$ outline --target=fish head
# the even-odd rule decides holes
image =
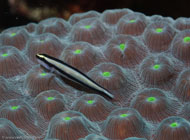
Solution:
[[[48,70],[52,71],[53,67],[47,62],[46,58],[47,57],[42,54],[37,54],[36,56],[38,63]]]

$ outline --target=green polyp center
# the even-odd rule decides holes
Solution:
[[[52,100],[56,98],[53,97],[48,97],[47,100]]]
[[[163,29],[161,28],[156,28],[156,32],[159,33],[163,31]]]
[[[110,77],[111,76],[110,72],[103,72],[102,75],[104,77]]]
[[[9,56],[7,55],[9,54],[5,53],[0,56],[4,57]]]
[[[173,123],[172,124],[171,122],[170,127],[174,127],[173,128],[178,126],[178,123],[176,122]]]
[[[64,120],[68,120],[67,121],[71,119],[71,117],[65,117]]]
[[[11,109],[14,110],[18,109],[20,107],[18,106],[12,106]]]
[[[17,34],[15,33],[11,33],[11,37],[15,36]]]
[[[41,43],[44,43],[44,40],[40,40]]]
[[[160,68],[160,66],[161,65],[157,64],[152,67],[156,70]]]
[[[122,117],[126,117],[130,114],[120,114],[120,117],[124,118]]]
[[[136,20],[132,19],[131,18],[130,23],[134,23],[135,21]]]
[[[149,102],[153,102],[157,99],[154,97],[148,97],[147,100]]]
[[[80,54],[82,51],[79,49],[77,49],[73,52],[76,54]]]
[[[119,45],[119,47],[123,52],[125,50],[126,46],[126,45],[122,43],[122,44]]]
[[[86,25],[84,26],[86,29],[90,29],[91,27],[91,25]]]
[[[48,74],[44,72],[40,74],[42,76],[46,76]]]
[[[188,36],[186,38],[185,36],[183,40],[185,43],[189,43],[190,41],[190,37]]]
[[[92,100],[88,100],[87,103],[89,104],[93,104],[95,102]]]

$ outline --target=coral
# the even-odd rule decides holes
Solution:
[[[0,43],[5,46],[13,46],[20,50],[23,50],[24,49],[27,42],[29,38],[29,35],[25,29],[21,27],[20,28],[18,27],[14,27],[7,29],[2,32],[1,31],[0,38]]]
[[[171,48],[172,46],[171,50],[173,55],[174,56],[178,59],[184,62],[184,63],[189,65],[190,63],[190,47],[189,49],[190,45],[190,30],[188,29],[183,31],[182,31],[177,34],[173,40],[172,43]]]
[[[70,15],[69,22],[72,26],[73,25],[80,21],[84,19],[96,17],[99,17],[100,15],[101,14],[95,11],[88,11],[90,12],[80,13],[76,13],[71,16]]]
[[[11,85],[4,77],[0,76],[0,98],[1,96],[0,101],[0,105],[1,105],[7,101],[11,99],[21,98],[23,96],[13,90],[11,87]]]
[[[190,125],[189,121],[188,121],[185,119],[177,116],[173,116],[168,118],[167,118],[162,121],[157,129],[157,131],[156,132],[153,140],[164,140],[168,139],[169,140],[169,139],[176,140],[186,140],[190,139]]]
[[[93,67],[101,62],[105,61],[105,58],[103,54],[98,50],[90,44],[86,42],[77,42],[70,45],[66,48],[65,48],[60,57],[60,59],[74,67],[80,70],[80,71],[85,73],[92,69]],[[86,65],[87,64],[89,65]]]
[[[125,15],[129,15],[127,14],[132,13],[132,11],[128,9],[117,9],[113,10],[106,10],[102,13],[101,17],[102,21],[108,24],[109,25],[113,25],[117,24],[117,23],[120,19],[122,17]]]
[[[82,138],[78,140],[109,140],[105,137],[94,134],[90,134],[87,136],[83,139],[84,138]]]
[[[167,51],[175,34],[175,32],[174,28],[171,27],[169,23],[162,21],[157,21],[159,22],[154,22],[148,25],[144,32],[144,41],[145,43],[152,52],[158,52]]]
[[[145,138],[139,138],[135,137],[131,137],[123,140],[148,140]]]
[[[78,41],[82,41],[87,42],[93,45],[100,46],[98,45],[102,45],[106,43],[109,38],[110,40],[111,35],[110,31],[108,29],[99,19],[95,17],[96,18],[88,18],[80,21],[74,25],[71,31],[70,38],[70,40],[75,42]]]
[[[190,103],[188,102],[186,103],[185,103],[183,107],[182,107],[178,113],[178,116],[182,117],[188,120],[190,119]]]
[[[13,76],[21,75],[25,74],[31,67],[30,65],[31,63],[27,60],[26,56],[25,56],[16,48],[12,46],[1,46],[0,49],[0,75],[5,77],[6,78],[15,77]]]
[[[190,93],[189,95],[190,91],[190,81],[189,83],[190,78],[189,80],[190,74],[190,69],[184,69],[179,75],[176,81],[176,83],[174,87],[174,93],[178,98],[180,100],[183,102],[188,102],[190,98]]]
[[[190,19],[188,18],[180,17],[176,19],[174,25],[175,28],[181,31],[183,30],[190,29]]]
[[[38,34],[51,33],[57,36],[57,37],[61,37],[61,38],[65,37],[70,30],[71,26],[70,28],[70,24],[69,24],[64,20],[60,18],[47,18],[49,19],[42,20],[38,25],[36,29],[37,33]]]
[[[93,79],[98,83],[107,89],[114,90],[121,89],[119,88],[123,87],[124,82],[126,79],[125,80],[125,75],[120,66],[117,65],[113,63],[100,63],[100,64],[94,67],[88,74],[90,77],[91,78]]]
[[[84,95],[82,96],[74,102],[72,106],[73,110],[78,111],[84,114],[89,120],[94,121],[102,121],[106,119],[107,117],[111,112],[113,110],[117,107],[115,106],[109,102],[99,95],[92,94],[90,95]]]
[[[66,110],[64,98],[62,94],[55,90],[47,90],[42,92],[36,96],[34,100],[34,104],[38,111],[45,119],[49,121],[54,115],[58,113]]]
[[[174,85],[175,85],[175,80],[179,71],[180,71],[179,63],[175,62],[174,58],[170,57],[172,56],[167,56],[166,54],[160,53],[161,54],[150,55],[144,59],[142,63],[140,65],[138,70],[138,74],[140,77],[140,82],[146,86],[147,87],[153,87],[160,88],[168,90]]]
[[[171,25],[175,22],[174,21],[171,17],[164,17],[160,15],[153,15],[149,17],[150,19],[150,21],[149,19],[150,23],[155,22],[163,22],[167,23]]]
[[[47,126],[47,125],[39,115],[34,111],[30,105],[23,100],[21,99],[12,99],[4,103],[0,108],[0,116],[1,118],[5,118],[9,120],[15,124],[16,126],[17,127],[23,129],[29,134],[39,136],[43,134]]]
[[[136,36],[141,35],[144,31],[145,27],[146,29],[147,21],[144,15],[139,13],[130,13],[126,15],[121,18],[118,23],[117,28],[117,34],[121,34],[132,35]]]
[[[30,38],[30,39],[27,44],[26,47],[26,53],[30,60],[31,60],[36,63],[37,62],[36,58],[36,54],[41,54],[46,53],[50,55],[51,56],[58,58],[61,54],[61,53],[65,47],[65,45],[61,43],[61,42],[55,35],[48,33],[44,33],[44,34],[33,36],[35,37]]]
[[[109,9],[101,13],[94,11],[73,14],[68,21],[61,18],[54,17],[40,21],[39,23],[31,23],[18,27],[13,27],[5,30],[0,33],[0,138],[3,134],[7,139],[11,136],[21,139],[42,140],[131,140],[190,140],[190,128],[189,123],[190,115],[190,49],[190,19],[182,17],[175,19],[158,15],[147,16],[141,13],[133,11],[129,9]],[[72,79],[59,70],[55,71],[44,66],[36,57],[37,54],[44,54],[58,59],[73,67],[83,73],[106,91],[101,91],[92,88]],[[114,98],[108,98],[108,92]]]
[[[37,24],[35,23],[30,23],[26,25],[25,28],[29,33],[34,33],[36,30]]]
[[[102,130],[103,135],[111,139],[122,139],[130,137],[144,137],[148,138],[149,137],[147,124],[145,122],[142,118],[140,114],[134,109],[128,108],[119,108],[114,110],[113,110],[106,120],[105,120],[103,125]]]
[[[96,132],[97,132],[95,125],[96,124],[92,125],[94,124],[88,120],[84,115],[76,111],[66,111],[59,113],[54,116],[51,120],[48,127],[48,132],[46,137],[49,138],[55,138],[67,140],[75,140],[86,136],[91,133]],[[65,130],[67,131],[64,131]]]
[[[101,64],[97,65],[88,72],[88,76],[93,79],[93,80],[107,89],[114,95],[114,99],[119,101],[120,103],[125,101],[130,95],[130,94],[136,90],[137,86],[136,80],[132,74],[133,73],[129,70],[124,71],[120,66],[113,63],[99,63]]]
[[[20,130],[10,121],[9,120],[4,118],[0,118],[0,135],[2,140],[8,139],[14,137],[19,138],[23,138],[27,136]],[[28,139],[31,140],[33,139]]]
[[[163,119],[168,117],[171,116],[177,115],[177,110],[179,110],[180,104],[180,103],[175,100],[170,99],[168,93],[162,90],[155,88],[148,88],[150,89],[145,89],[138,92],[138,93],[133,101],[131,101],[131,107],[136,109],[144,118],[155,123],[162,121]]]
[[[47,90],[54,89],[60,91],[62,93],[68,92],[69,91],[60,80],[56,78],[54,74],[45,72],[38,64],[37,66],[33,67],[26,75],[24,85],[24,89],[25,87],[27,91],[30,96],[35,97],[41,92]]]
[[[142,45],[142,42],[140,42],[133,37],[134,36],[124,35],[118,35],[116,36],[110,40],[106,46],[106,48],[104,51],[105,56],[109,59],[108,60],[119,65],[124,66],[122,67],[127,67],[129,68],[134,67],[141,62],[146,55],[146,51],[144,45]]]

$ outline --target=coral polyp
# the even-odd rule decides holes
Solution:
[[[180,103],[176,101],[169,98],[167,97],[169,96],[168,93],[162,90],[155,88],[148,88],[150,89],[145,89],[141,91],[138,93],[133,101],[131,101],[131,107],[132,107],[139,111],[140,114],[146,119],[155,123],[155,122],[159,122],[168,117],[169,116],[177,115],[176,109],[177,111],[180,107]]]
[[[140,115],[135,109],[127,108],[121,108],[113,110],[104,122],[102,129],[103,133],[103,135],[111,139],[122,139],[130,137],[144,137],[148,138],[149,136],[148,132],[149,130],[146,123],[145,122]]]
[[[36,31],[37,24],[35,23],[30,23],[26,25],[25,28],[29,33],[32,33]]]
[[[98,65],[93,68],[88,74],[89,76],[101,85],[106,88],[112,90],[116,90],[121,88],[124,83],[123,81],[126,80],[124,74],[124,73],[121,68],[117,65],[112,63],[102,63]]]
[[[190,63],[190,30],[188,29],[189,30],[185,30],[178,33],[173,40],[172,45],[171,51],[172,51],[173,56],[174,56],[178,59],[182,61],[186,64],[189,65]]]
[[[58,58],[61,54],[61,53],[65,47],[61,42],[55,35],[48,33],[43,33],[45,34],[37,35],[34,37],[30,38],[30,39],[27,44],[26,47],[26,53],[30,60],[31,60],[36,63],[37,62],[36,58],[36,54],[41,53],[45,53],[50,54],[50,55]]]
[[[91,69],[96,65],[104,61],[105,61],[105,57],[104,57],[103,53],[102,53],[90,44],[85,42],[77,42],[70,45],[66,48],[65,48],[60,57],[60,59],[74,67],[85,73],[89,71]],[[87,64],[89,65],[86,65]]]
[[[29,38],[29,34],[27,32],[24,28],[13,27],[11,28],[10,28],[6,30],[3,31],[0,36],[0,42],[2,45],[9,46],[13,46],[20,50],[23,50],[24,49],[27,42]]]
[[[138,72],[138,74],[140,78],[140,82],[146,86],[147,87],[153,87],[160,88],[168,90],[169,89],[175,84],[175,80],[177,76],[177,72],[178,74],[180,70],[180,67],[177,67],[178,63],[170,56],[165,55],[161,53],[160,54],[152,55],[150,55],[144,59],[142,63],[140,65]]]
[[[190,29],[190,19],[188,18],[178,17],[180,18],[177,18],[174,24],[174,27],[179,30],[182,31],[183,30]]]
[[[42,69],[37,65],[38,66],[33,67],[26,75],[25,81],[24,83],[24,87],[25,87],[27,91],[30,96],[35,97],[41,92],[47,90],[54,89],[59,91],[63,93],[67,92],[68,90],[60,80],[56,78],[54,74],[50,73],[48,73]]]
[[[111,33],[103,23],[97,18],[88,18],[86,19],[79,21],[81,22],[76,23],[72,29],[70,36],[71,41],[75,41],[73,42],[80,41],[84,41],[89,43],[93,45],[99,46],[105,44],[111,37]]]
[[[124,16],[119,20],[117,28],[117,34],[133,35],[136,36],[141,35],[144,31],[145,27],[146,29],[147,21],[144,15],[139,13],[131,13],[129,14],[128,14]]]
[[[108,60],[112,62],[122,66],[125,67],[129,68],[134,67],[141,62],[146,55],[146,53],[147,53],[145,48],[144,45],[140,44],[143,43],[138,41],[133,37],[128,35],[118,35],[111,39],[107,45],[105,50],[104,51],[105,56],[109,59]]]
[[[46,19],[40,22],[39,25],[38,24],[36,31],[37,29],[37,34],[50,33],[54,34],[59,37],[63,37],[61,38],[65,37],[70,30],[70,24],[69,24],[64,20],[60,18],[48,18],[50,19]]]
[[[73,103],[73,110],[78,111],[84,114],[89,120],[94,121],[102,121],[106,119],[109,114],[110,114],[112,110],[116,108],[116,106],[110,103],[102,97],[99,95],[83,95],[77,100]]]
[[[190,119],[190,105],[187,101],[187,103],[185,103],[183,107],[182,107],[178,113],[179,116],[184,118],[188,120]]]
[[[35,135],[39,136],[43,134],[47,125],[43,119],[34,111],[30,105],[23,100],[21,99],[12,99],[4,103],[0,108],[0,116],[1,118],[5,118],[13,122],[16,126],[16,127],[20,128],[24,130],[31,135]]]
[[[120,19],[122,17],[126,15],[127,15],[132,12],[131,10],[127,9],[117,9],[115,10],[107,10],[103,12],[101,17],[102,21],[108,24],[109,25],[113,25],[117,24],[117,23]]]
[[[48,132],[46,137],[49,138],[57,138],[63,140],[75,140],[86,136],[89,134],[94,132],[97,133],[96,126],[87,119],[83,114],[76,111],[65,111],[60,113],[59,113],[54,116],[51,120],[48,127]],[[68,131],[63,131],[66,130]]]
[[[49,121],[54,115],[58,113],[66,110],[65,104],[64,97],[62,94],[55,90],[46,90],[48,91],[44,91],[39,94],[34,100],[34,104],[38,111],[45,119]]]
[[[16,92],[12,89],[11,90],[11,86],[10,84],[4,77],[0,76],[0,98],[1,96],[0,101],[0,105],[1,105],[7,101],[11,99],[14,99],[23,97],[22,95]]]
[[[167,118],[163,120],[157,129],[157,133],[156,131],[155,136],[153,140],[164,140],[168,139],[177,140],[188,140],[190,137],[190,125],[189,121],[188,121],[185,119],[180,117],[174,116]]]
[[[90,134],[84,138],[78,139],[81,140],[108,140],[106,137],[97,135],[95,134]]]
[[[182,71],[179,75],[176,81],[176,84],[174,88],[174,93],[178,98],[180,100],[183,102],[188,102],[190,98],[189,92],[190,90],[190,84],[189,82],[190,78],[189,80],[190,74],[190,69],[186,69]]]
[[[146,45],[147,45],[151,52],[158,52],[167,51],[170,46],[172,40],[175,34],[175,30],[166,22],[160,21],[158,22],[154,22],[148,25],[144,33],[144,40]]]
[[[114,97],[114,99],[118,100],[121,103],[123,103],[130,95],[133,92],[137,89],[137,82],[134,76],[130,70],[125,70],[121,67],[120,66],[113,63],[101,63],[97,65],[92,69],[88,72],[88,76],[108,90],[113,93]]]
[[[1,139],[7,139],[12,137],[23,138],[29,136],[27,135],[17,128],[12,122],[7,119],[3,118],[0,118],[0,133]],[[29,139],[29,140],[33,140],[31,139],[33,138]]]
[[[18,49],[12,46],[1,46],[0,59],[0,75],[6,77],[4,78],[8,78],[13,77],[18,75],[22,75],[26,74],[26,72],[32,67],[30,66],[31,62],[26,58],[26,56],[21,53]]]
[[[135,137],[132,137],[124,139],[125,140],[148,140],[145,138],[139,138]]]
[[[81,20],[90,18],[97,17],[97,19],[100,15],[101,14],[95,11],[88,11],[90,12],[82,13],[76,13],[72,15],[69,19],[69,23],[73,25],[80,21]]]

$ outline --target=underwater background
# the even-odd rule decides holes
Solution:
[[[174,2],[172,3],[140,1],[87,1],[83,0],[77,1],[44,1],[40,0],[35,3],[31,1],[19,0],[10,0],[6,1],[0,1],[2,6],[0,14],[0,26],[1,30],[0,35],[0,140],[12,139],[33,140],[190,140],[190,55],[190,21],[188,9],[188,1]],[[74,67],[88,76],[111,93],[114,97],[112,100],[104,94],[81,85],[62,76],[51,72],[40,65],[36,58],[36,54],[47,54],[60,60]]]

